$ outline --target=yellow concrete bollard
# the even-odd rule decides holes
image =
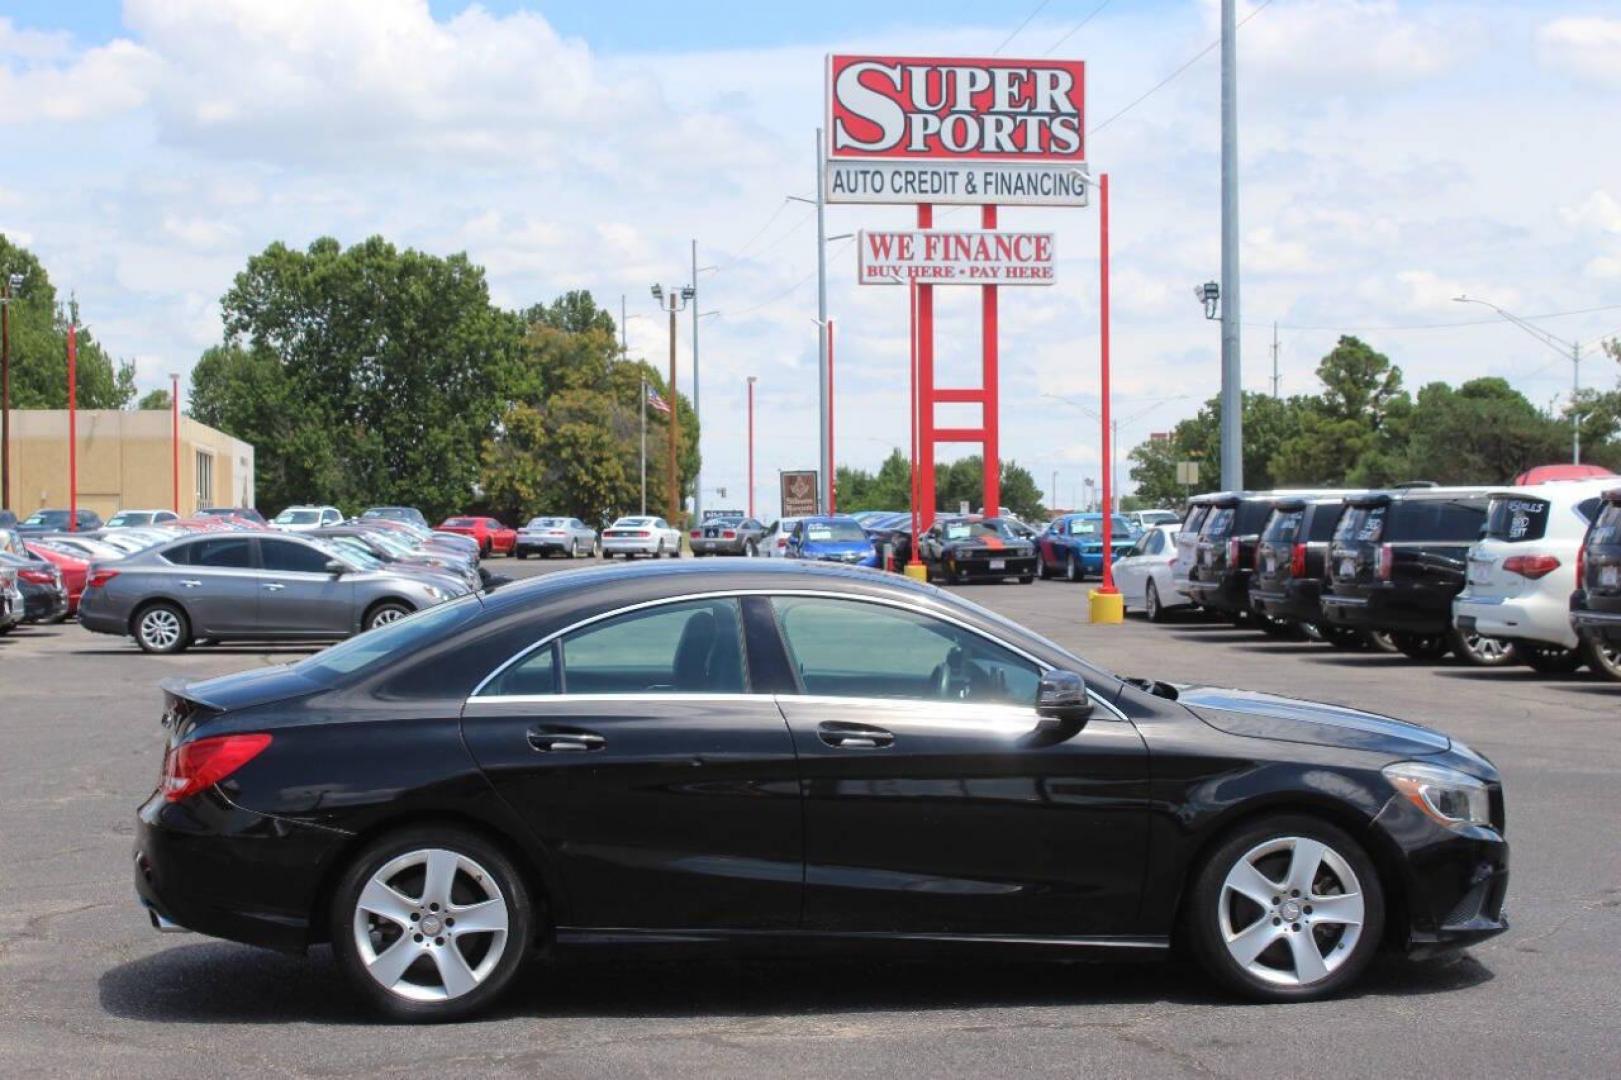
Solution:
[[[1089,590],[1089,621],[1094,624],[1118,624],[1123,622],[1124,614],[1123,597],[1118,591],[1105,593],[1099,589]]]
[[[908,562],[904,567],[903,571],[905,576],[911,579],[926,583],[928,579],[927,568],[923,563],[912,563]]]

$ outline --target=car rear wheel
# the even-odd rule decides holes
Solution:
[[[1516,644],[1516,650],[1520,657],[1531,668],[1541,674],[1558,675],[1574,673],[1581,665],[1583,659],[1577,650],[1548,645],[1535,645],[1521,642]]]
[[[1453,630],[1451,645],[1453,653],[1470,665],[1485,667],[1500,667],[1515,663],[1519,660],[1514,644],[1509,641],[1476,633]]]
[[[134,636],[139,646],[148,653],[171,654],[183,651],[191,643],[191,629],[185,612],[176,605],[168,602],[159,602],[148,605],[139,612],[134,621]]]
[[[412,613],[412,608],[400,601],[382,601],[375,605],[367,612],[363,624],[365,630],[370,630],[403,618]]]
[[[1238,830],[1213,852],[1198,872],[1185,915],[1191,942],[1204,968],[1221,983],[1242,994],[1265,1001],[1312,1000],[1332,995],[1358,978],[1376,952],[1384,926],[1384,898],[1376,870],[1362,847],[1345,831],[1313,818],[1289,815],[1260,820]]]
[[[1432,661],[1444,658],[1451,649],[1450,635],[1442,634],[1427,635],[1407,634],[1392,634],[1391,639],[1397,651],[1415,660]]]
[[[1153,580],[1149,580],[1146,585],[1144,606],[1146,615],[1149,621],[1153,623],[1162,623],[1166,621],[1167,617],[1166,611],[1160,599],[1156,584]]]
[[[1376,652],[1387,653],[1395,653],[1400,651],[1392,635],[1386,632],[1374,631],[1369,631],[1364,634],[1365,645]]]
[[[757,544],[751,540],[745,544],[743,555],[748,558],[754,558],[758,556],[758,551]]]
[[[1071,583],[1083,581],[1084,574],[1076,560],[1073,552],[1069,552],[1066,557],[1065,572],[1065,579]]]
[[[533,905],[521,875],[501,851],[475,834],[428,825],[384,837],[361,852],[345,872],[335,891],[330,918],[334,956],[348,979],[377,1010],[398,1020],[441,1021],[464,1018],[488,1006],[507,988],[525,958],[534,932]]]
[[[522,560],[526,558],[528,553],[526,550],[519,548],[514,550],[514,554],[517,559]]]
[[[1359,650],[1370,647],[1369,636],[1363,632],[1350,628],[1324,624],[1319,624],[1322,639],[1336,649],[1349,650]]]
[[[1621,681],[1621,645],[1590,637],[1583,640],[1580,650],[1583,660],[1595,674],[1616,681]]]

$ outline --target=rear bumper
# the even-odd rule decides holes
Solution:
[[[688,544],[694,555],[742,555],[748,542],[743,538],[735,538],[730,540],[718,538],[689,538]]]
[[[514,552],[535,553],[564,552],[569,549],[569,541],[563,538],[551,538],[541,539],[520,537],[515,543]]]
[[[82,594],[78,611],[78,621],[80,626],[93,632],[123,636],[130,634],[127,616],[112,611],[112,605],[106,600],[104,590],[99,589],[89,590]]]
[[[1300,623],[1315,623],[1322,619],[1322,610],[1320,604],[1321,588],[1320,583],[1314,580],[1291,580],[1269,588],[1252,586],[1249,593],[1250,606],[1258,612],[1276,619]]]
[[[1569,620],[1575,631],[1582,635],[1590,635],[1610,642],[1621,642],[1621,613],[1596,612],[1582,607],[1570,611]]]
[[[348,838],[347,834],[245,811],[210,791],[179,803],[166,803],[157,793],[139,810],[133,854],[134,886],[138,898],[159,930],[184,929],[234,941],[288,951],[302,951],[311,941],[318,884]]]
[[[659,542],[656,538],[606,538],[602,540],[601,546],[604,554],[651,554],[657,551]]]
[[[1488,598],[1471,596],[1466,593],[1459,596],[1453,603],[1453,624],[1462,628],[1465,620],[1473,620],[1473,630],[1486,636],[1516,640],[1524,640],[1573,649],[1578,643],[1578,637],[1572,626],[1569,612],[1564,604],[1545,597]]]
[[[1237,573],[1228,572],[1211,581],[1191,579],[1182,588],[1196,602],[1202,606],[1217,611],[1234,613],[1246,611],[1249,605],[1248,596],[1249,591],[1247,578]]]
[[[1414,603],[1390,589],[1370,590],[1366,595],[1343,595],[1328,591],[1321,594],[1320,605],[1324,621],[1333,625],[1379,632],[1431,635],[1449,632],[1452,626],[1450,606],[1433,608],[1428,605]]]
[[[42,586],[37,589],[32,589],[24,593],[23,619],[28,622],[47,621],[66,616],[69,610],[66,591]]]

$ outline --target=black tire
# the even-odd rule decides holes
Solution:
[[[1067,554],[1064,575],[1067,582],[1075,583],[1084,581],[1084,570],[1077,561],[1072,551]]]
[[[408,603],[396,600],[383,600],[374,604],[365,614],[362,625],[364,632],[411,614],[414,610]]]
[[[157,601],[141,607],[131,619],[131,632],[140,648],[145,652],[157,654],[175,654],[183,651],[191,644],[191,629],[188,616],[180,606],[168,601]]]
[[[413,827],[381,837],[355,856],[335,887],[329,916],[334,957],[345,976],[374,1010],[392,1019],[411,1022],[445,1022],[468,1018],[493,1004],[509,986],[525,960],[536,932],[537,902],[530,896],[523,877],[503,852],[478,835],[450,827],[429,825]],[[437,979],[434,948],[455,948],[470,969],[500,943],[500,955],[472,989],[449,1000],[417,1001],[384,987],[369,972],[359,939],[360,899],[370,880],[392,862],[429,849],[450,852],[476,865],[477,874],[463,862],[455,873],[450,905],[458,895],[474,902],[493,888],[506,906],[507,926],[503,942],[496,934],[475,933],[458,940],[453,932],[447,932],[432,945],[423,939],[420,953],[429,959],[415,962],[405,973],[416,979]],[[404,870],[400,879],[399,895],[420,917],[410,923],[394,923],[374,916],[369,918],[368,948],[417,945],[416,936],[403,927],[420,926],[429,913],[443,916],[450,906],[424,913],[425,881],[413,892],[412,870]]]
[[[1514,643],[1505,639],[1488,637],[1484,635],[1466,633],[1455,628],[1451,633],[1451,650],[1459,659],[1472,666],[1483,667],[1502,667],[1518,663],[1519,655]]]
[[[1021,575],[1018,579],[1019,584],[1032,584],[1034,580],[1034,575]]]
[[[755,541],[751,540],[745,544],[743,555],[747,558],[753,558],[758,557],[758,548]]]
[[[1262,614],[1254,613],[1251,618],[1262,632],[1268,636],[1281,639],[1295,639],[1302,636],[1297,624]]]
[[[1324,641],[1334,648],[1349,651],[1356,651],[1370,648],[1369,636],[1356,629],[1328,624],[1318,624]]]
[[[1163,623],[1168,621],[1168,614],[1159,596],[1156,582],[1151,579],[1146,583],[1144,608],[1147,619],[1152,623]]]
[[[1361,845],[1346,832],[1319,819],[1300,815],[1280,815],[1246,823],[1222,840],[1196,871],[1183,914],[1183,929],[1198,961],[1214,979],[1235,992],[1260,1001],[1285,1002],[1317,1000],[1340,992],[1360,976],[1379,948],[1384,922],[1384,897],[1377,870]],[[1353,891],[1326,858],[1316,867],[1306,895],[1295,897],[1288,891],[1287,868],[1294,856],[1286,845],[1275,855],[1262,857],[1251,865],[1284,866],[1284,875],[1262,874],[1275,884],[1283,881],[1276,897],[1282,907],[1263,906],[1234,895],[1223,887],[1228,874],[1241,859],[1271,844],[1285,845],[1292,838],[1312,840],[1327,846],[1348,868],[1362,901],[1362,918],[1343,960],[1338,956],[1352,930],[1326,920],[1313,927],[1308,903],[1317,887],[1319,899],[1337,889],[1346,894]],[[1304,933],[1333,969],[1302,986],[1271,981],[1247,970],[1228,949],[1223,904],[1227,903],[1227,929],[1233,928],[1233,908],[1253,908],[1259,917],[1243,928],[1259,927],[1264,935],[1268,921],[1276,928],[1276,942],[1255,959],[1264,966],[1294,966],[1294,935]],[[1293,912],[1298,922],[1285,922],[1277,917]]]
[[[1044,556],[1038,551],[1037,556],[1038,575],[1041,580],[1049,580],[1054,575],[1048,566]]]
[[[480,548],[480,559],[489,559],[492,554],[492,549],[489,541],[485,541]]]
[[[1536,645],[1519,641],[1515,646],[1521,660],[1538,673],[1548,675],[1566,675],[1574,673],[1581,666],[1583,658],[1577,649],[1568,649],[1551,645]]]
[[[1423,661],[1436,661],[1445,657],[1452,648],[1451,636],[1445,633],[1430,635],[1406,634],[1392,634],[1391,639],[1398,651],[1412,659]]]
[[[514,556],[520,560],[527,558],[528,552],[522,549],[514,549]]]
[[[1603,641],[1593,636],[1584,636],[1579,650],[1584,662],[1594,674],[1613,681],[1621,681],[1621,645]]]
[[[1376,652],[1392,654],[1400,651],[1392,635],[1386,632],[1378,631],[1368,631],[1363,633],[1366,647]]]

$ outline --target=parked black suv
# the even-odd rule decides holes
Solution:
[[[1327,554],[1336,524],[1344,506],[1344,495],[1279,498],[1265,522],[1255,549],[1255,566],[1249,594],[1252,607],[1259,614],[1285,623],[1301,625],[1338,647],[1359,648],[1367,644],[1367,635],[1362,631],[1324,623],[1320,603],[1327,571]]]
[[[1209,508],[1201,526],[1185,590],[1199,605],[1224,615],[1240,625],[1249,621],[1252,613],[1249,595],[1261,531],[1278,500],[1288,497],[1304,497],[1323,493],[1293,491],[1289,492],[1225,492],[1208,496]],[[1268,634],[1292,631],[1291,624],[1263,615],[1255,620]]]
[[[1202,526],[1210,511],[1212,495],[1203,494],[1190,497],[1186,511],[1175,540],[1176,556],[1171,565],[1172,581],[1176,590],[1191,598],[1188,583],[1190,570],[1197,561],[1197,545]]]
[[[1487,667],[1516,661],[1512,644],[1453,628],[1452,600],[1465,586],[1468,553],[1485,526],[1490,488],[1413,487],[1347,497],[1329,548],[1327,584],[1320,602],[1326,624],[1366,631],[1389,632],[1400,651],[1416,659],[1436,660],[1452,652],[1465,661]]]
[[[1572,624],[1582,639],[1582,652],[1591,670],[1612,679],[1621,680],[1621,487],[1604,493],[1602,504],[1590,525],[1578,558],[1576,588],[1570,600]]]

